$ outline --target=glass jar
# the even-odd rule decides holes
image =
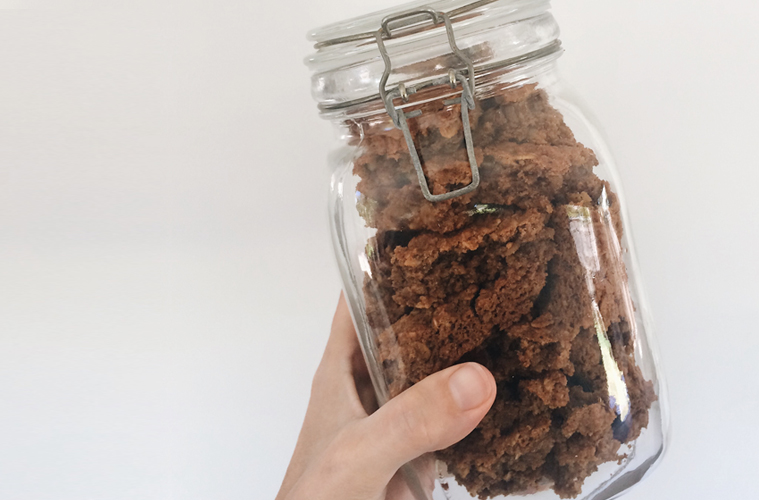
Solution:
[[[417,3],[316,29],[310,36],[318,50],[306,61],[313,71],[313,92],[323,116],[336,124],[342,145],[329,158],[332,170],[330,211],[333,239],[347,297],[380,405],[430,374],[460,362],[477,361],[493,372],[498,388],[495,404],[477,428],[460,442],[403,468],[417,499],[502,498],[509,495],[529,495],[534,498],[613,498],[643,478],[662,457],[666,440],[666,401],[620,187],[608,149],[556,72],[561,49],[558,28],[545,0],[442,1]]]

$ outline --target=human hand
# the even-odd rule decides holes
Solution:
[[[331,332],[324,354],[313,380],[310,400],[302,429],[291,461],[276,500],[410,500],[414,498],[398,470],[405,464],[427,453],[445,448],[462,439],[473,430],[491,407],[496,395],[496,384],[490,372],[479,364],[467,363],[451,367],[429,376],[373,412],[371,400],[372,388],[345,300],[341,295],[333,321]],[[432,473],[425,487],[432,490]]]

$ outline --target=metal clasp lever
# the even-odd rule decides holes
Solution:
[[[434,202],[446,200],[472,192],[479,186],[480,180],[479,170],[475,156],[469,115],[469,111],[475,109],[474,90],[474,71],[472,63],[457,46],[451,22],[447,14],[430,9],[421,9],[386,17],[382,22],[382,26],[375,34],[380,53],[385,64],[385,69],[379,84],[379,92],[387,111],[394,123],[403,133],[424,197],[429,201]],[[394,89],[388,92],[386,86],[392,67],[383,39],[392,37],[389,27],[389,23],[422,16],[429,16],[435,25],[444,23],[452,52],[466,65],[467,77],[459,70],[450,69],[447,76],[430,82],[429,85],[441,85],[448,83],[454,88],[460,83],[462,87],[462,98],[443,102],[447,104],[461,102],[461,114],[468,158],[472,176],[472,182],[463,188],[437,195],[431,194],[427,180],[424,174],[419,156],[406,120],[423,114],[420,109],[406,114],[402,109],[397,109],[392,102],[396,98],[401,98],[404,102],[408,102],[408,96],[416,92],[416,87],[406,87],[402,82]]]

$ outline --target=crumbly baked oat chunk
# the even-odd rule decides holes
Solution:
[[[460,362],[477,361],[492,371],[499,391],[491,411],[467,438],[438,454],[458,481],[479,498],[536,491],[550,487],[563,498],[578,496],[585,478],[606,461],[620,460],[619,446],[636,439],[648,422],[648,411],[656,396],[651,383],[644,378],[634,358],[634,317],[619,242],[623,230],[615,193],[592,172],[597,161],[593,152],[578,142],[544,92],[528,86],[480,101],[470,116],[482,184],[472,193],[435,204],[424,200],[402,136],[398,129],[370,131],[363,136],[362,153],[354,162],[354,173],[359,176],[359,207],[367,225],[378,230],[366,248],[371,271],[364,283],[367,319],[376,336],[378,356],[392,396],[434,372]],[[472,180],[457,108],[439,108],[428,102],[421,117],[410,122],[433,194],[463,187]]]

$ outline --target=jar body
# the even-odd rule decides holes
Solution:
[[[477,428],[461,442],[407,467],[417,488],[416,497],[442,499],[494,498],[527,494],[535,498],[613,498],[640,480],[662,456],[666,439],[664,385],[657,368],[657,358],[614,163],[599,135],[562,85],[550,60],[527,79],[504,73],[469,114],[474,150],[481,180],[475,191],[446,201],[430,202],[424,198],[403,137],[387,116],[366,117],[343,123],[345,143],[332,157],[330,212],[335,250],[354,320],[380,405],[430,374],[460,362],[477,361],[493,372],[498,388],[495,404]],[[437,195],[471,183],[459,105],[433,98],[417,106],[422,115],[408,122],[432,192]]]

